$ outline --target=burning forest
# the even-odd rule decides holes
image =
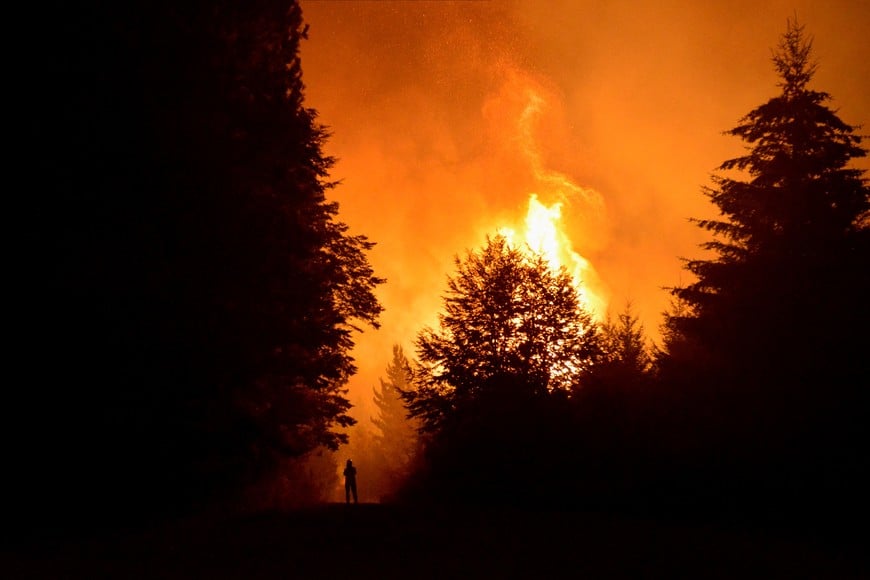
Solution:
[[[45,25],[25,64],[24,188],[14,199],[13,315],[7,477],[22,512],[9,517],[19,534],[46,546],[127,526],[163,531],[92,546],[138,554],[124,540],[167,551],[166,562],[220,544],[211,577],[239,569],[229,560],[249,548],[264,555],[262,569],[287,571],[282,538],[292,538],[291,561],[349,571],[353,558],[334,563],[335,543],[363,536],[352,550],[380,578],[399,565],[369,530],[397,540],[401,553],[440,562],[460,578],[495,558],[485,538],[529,548],[515,560],[533,574],[590,546],[600,521],[622,539],[636,517],[672,539],[674,522],[779,523],[806,531],[837,530],[844,546],[867,485],[868,345],[870,274],[870,191],[866,144],[870,11],[863,2],[627,2],[218,0],[188,3],[76,4],[32,19]],[[69,544],[59,561],[89,566],[86,553]],[[600,552],[589,570],[608,569],[615,543]],[[577,532],[528,536],[572,520]],[[699,554],[714,553],[720,543],[706,538]],[[736,545],[732,529],[721,529],[724,547]]]

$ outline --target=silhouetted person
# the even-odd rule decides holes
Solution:
[[[352,464],[352,460],[348,459],[343,473],[345,477],[346,503],[350,503],[350,497],[352,493],[354,504],[358,503],[357,502],[356,469]]]

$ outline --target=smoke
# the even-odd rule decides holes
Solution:
[[[447,275],[454,271],[453,256],[480,246],[486,234],[523,224],[532,192],[544,205],[561,204],[559,222],[576,251],[592,268],[586,280],[617,311],[629,300],[654,339],[669,297],[662,287],[686,282],[679,257],[698,257],[705,235],[686,219],[713,216],[713,208],[699,192],[719,163],[742,152],[742,143],[721,135],[744,114],[778,92],[769,52],[795,13],[815,40],[815,54],[821,64],[813,86],[831,94],[843,120],[858,126],[868,120],[870,2],[862,1],[676,1],[418,2],[302,1],[311,36],[301,54],[308,102],[332,132],[325,151],[338,159],[331,176],[342,181],[332,193],[353,233],[366,233],[378,245],[369,256],[377,274],[388,278],[377,294],[385,308],[381,329],[360,334],[354,354],[360,371],[349,384],[356,419],[369,425],[372,389],[388,364],[393,343],[399,343],[413,356],[413,338],[423,326],[436,324]]]

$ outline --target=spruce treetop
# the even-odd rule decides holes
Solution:
[[[860,170],[847,167],[851,159],[866,156],[855,127],[845,123],[827,104],[832,97],[827,93],[810,89],[808,85],[817,67],[812,58],[812,41],[805,36],[803,26],[791,19],[772,59],[780,80],[781,94],[749,112],[736,127],[725,133],[747,142],[747,154],[721,163],[720,171],[738,170],[749,177],[744,179],[722,174],[713,177],[713,186],[703,191],[719,209],[724,219],[694,220],[700,227],[713,232],[719,239],[705,245],[718,253],[723,259],[742,261],[749,255],[771,252],[781,255],[786,246],[806,258],[813,253],[813,247],[836,242],[861,227],[862,217],[869,209],[866,182]],[[690,270],[696,271],[699,262],[690,263]]]
[[[714,237],[701,246],[713,252],[713,258],[688,260],[685,268],[697,277],[694,283],[671,290],[684,309],[667,316],[671,349],[677,340],[716,359],[719,370],[707,370],[714,374],[745,372],[733,381],[746,381],[746,374],[771,377],[783,373],[798,352],[821,367],[826,357],[839,360],[847,349],[827,345],[822,334],[808,338],[806,330],[828,328],[830,334],[839,334],[851,315],[842,312],[845,304],[856,304],[866,285],[867,217],[870,207],[870,189],[862,170],[848,166],[852,160],[867,155],[855,126],[847,124],[829,106],[830,94],[809,87],[817,67],[812,56],[812,41],[798,22],[790,19],[772,58],[781,92],[742,117],[738,125],[724,134],[740,138],[746,145],[746,154],[723,162],[703,192],[719,210],[719,219],[693,220],[698,226],[711,232]]]

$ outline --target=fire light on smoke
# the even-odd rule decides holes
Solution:
[[[600,321],[605,317],[607,305],[606,293],[591,263],[576,250],[562,220],[564,208],[569,207],[578,212],[585,212],[595,219],[600,219],[604,211],[604,204],[601,195],[593,189],[579,186],[565,174],[545,167],[536,136],[539,120],[551,108],[554,98],[545,89],[523,74],[514,71],[512,89],[522,94],[525,101],[517,121],[515,139],[533,174],[535,191],[529,194],[526,215],[520,227],[502,226],[498,231],[513,245],[520,248],[527,247],[533,252],[543,255],[554,270],[564,266],[571,276],[583,304]],[[552,201],[548,204],[542,201],[542,197]]]
[[[607,304],[631,300],[653,340],[670,297],[660,288],[681,284],[682,265],[677,256],[695,256],[706,234],[688,222],[687,217],[714,218],[709,201],[697,191],[720,161],[742,154],[738,143],[716,136],[736,122],[736,116],[767,99],[774,89],[766,50],[777,38],[795,2],[765,1],[764,18],[733,10],[733,1],[695,2],[328,2],[303,0],[303,10],[312,32],[303,46],[307,104],[317,109],[332,134],[324,151],[338,160],[330,176],[342,183],[329,194],[341,204],[340,219],[378,244],[369,256],[376,273],[388,281],[377,290],[384,309],[380,331],[367,330],[357,338],[353,355],[360,369],[348,385],[358,429],[371,428],[372,392],[389,361],[392,344],[401,343],[411,355],[414,336],[422,326],[437,324],[445,275],[452,272],[454,256],[480,246],[486,234],[510,227],[516,241],[546,250],[549,259],[571,270],[592,312],[600,318]],[[823,85],[843,106],[843,119],[868,120],[866,65],[870,62],[866,2],[799,2],[801,18],[824,43]]]
[[[543,255],[554,270],[564,266],[571,276],[582,302],[597,319],[601,320],[606,310],[607,303],[604,297],[592,291],[583,281],[596,276],[590,262],[572,248],[571,241],[560,225],[562,202],[557,202],[549,206],[540,202],[536,193],[531,193],[522,233],[518,233],[515,229],[507,227],[500,228],[499,232],[515,247],[529,247],[533,252]]]

